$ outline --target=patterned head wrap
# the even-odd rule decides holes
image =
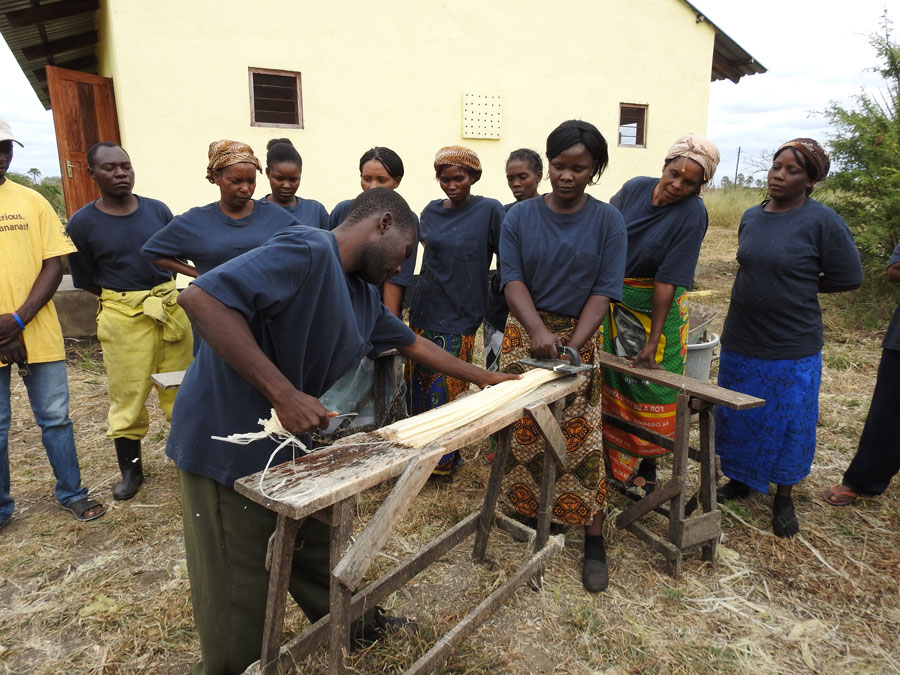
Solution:
[[[696,161],[703,169],[704,184],[700,189],[701,197],[707,184],[712,180],[720,159],[720,154],[714,143],[703,135],[689,133],[678,138],[668,151],[665,158],[666,162],[678,157],[684,157]]]
[[[216,171],[235,164],[245,162],[253,164],[259,172],[262,172],[261,164],[249,145],[231,140],[221,140],[210,143],[208,152],[209,160],[206,177],[210,183],[215,183],[214,178]]]
[[[434,167],[437,172],[441,166],[454,166],[467,169],[473,174],[473,182],[479,180],[482,174],[482,169],[479,158],[475,152],[470,149],[463,146],[451,145],[442,148],[435,154]]]
[[[824,148],[816,140],[809,138],[795,138],[783,144],[774,155],[777,156],[784,149],[789,147],[797,150],[808,159],[814,170],[815,174],[810,176],[813,181],[817,182],[825,179],[830,169],[830,159]]]

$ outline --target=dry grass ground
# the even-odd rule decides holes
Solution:
[[[900,623],[900,502],[896,483],[883,497],[838,510],[824,504],[819,495],[839,479],[855,447],[869,403],[879,352],[879,333],[848,328],[828,301],[818,451],[811,476],[795,490],[802,535],[786,542],[770,533],[770,495],[728,505],[716,566],[701,562],[698,553],[688,555],[681,580],[666,576],[661,559],[630,535],[607,527],[611,587],[596,597],[583,592],[580,582],[580,532],[568,531],[565,551],[548,566],[543,591],[521,590],[459,649],[445,673],[733,673],[772,672],[879,673],[900,671],[897,627]],[[135,500],[113,504],[109,490],[117,474],[111,443],[105,439],[106,384],[96,347],[73,345],[68,353],[72,409],[85,484],[110,507],[106,516],[91,523],[78,523],[56,506],[51,493],[52,476],[33,424],[23,387],[16,374],[10,449],[16,514],[0,535],[0,671],[16,673],[183,673],[199,655],[193,630],[180,528],[180,508],[174,469],[162,455],[167,430],[156,410],[146,446],[147,482]],[[524,552],[521,546],[499,536],[491,539],[491,565],[473,565],[464,546],[389,599],[389,611],[414,617],[424,626],[421,637],[396,636],[354,657],[358,672],[401,672],[445,629],[506,577]],[[489,473],[484,443],[466,452],[467,464],[451,482],[428,485],[376,567],[384,570],[477,507]],[[702,300],[724,311],[735,269],[736,215],[719,215],[712,197],[713,221],[702,256],[698,287],[714,293]],[[384,491],[368,494],[359,505],[360,523],[374,511]],[[303,672],[324,672],[327,658],[322,650],[302,666]],[[296,632],[305,621],[292,609],[287,630]],[[610,503],[613,515],[627,503],[614,495]]]

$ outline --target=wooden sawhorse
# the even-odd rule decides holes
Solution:
[[[346,672],[344,660],[350,648],[352,622],[474,533],[473,558],[484,560],[491,526],[522,536],[534,535],[533,554],[506,582],[496,589],[411,666],[407,673],[423,673],[432,671],[518,587],[541,575],[545,561],[562,546],[561,539],[549,538],[550,510],[557,468],[565,465],[566,442],[557,420],[567,397],[585,383],[579,376],[567,376],[547,383],[517,401],[491,413],[419,450],[386,441],[376,433],[359,434],[295,460],[236,481],[234,490],[277,513],[276,529],[270,541],[268,560],[270,576],[261,658],[248,672],[277,673],[287,672],[326,641],[330,642],[329,669],[333,674]],[[358,592],[354,592],[442,455],[483,439],[490,434],[496,434],[497,446],[482,507],[426,546],[415,555]],[[285,605],[297,530],[305,517],[316,517],[331,526],[331,550],[330,613],[283,646],[280,642],[284,625]],[[537,532],[496,512],[502,475],[510,447],[513,424],[524,415],[530,415],[545,436],[545,450]],[[401,477],[366,527],[350,545],[356,495],[397,476]]]
[[[604,353],[599,356],[599,365],[634,377],[677,390],[675,437],[664,436],[604,411],[603,422],[672,451],[673,462],[671,479],[624,510],[615,520],[616,527],[630,531],[666,558],[668,573],[677,578],[680,574],[684,550],[700,545],[703,560],[714,561],[716,547],[721,531],[721,515],[716,502],[716,467],[713,411],[717,404],[740,411],[764,405],[764,400],[666,371],[632,367],[628,359]],[[696,494],[689,502],[686,497],[686,484],[689,458],[700,463],[699,505],[703,508],[698,515],[690,515],[696,506]],[[669,517],[667,537],[661,537],[637,520],[653,510]],[[699,412],[700,449],[690,447],[691,415]],[[668,501],[668,509],[662,505]]]

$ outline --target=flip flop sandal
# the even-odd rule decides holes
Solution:
[[[852,504],[861,495],[845,485],[836,485],[829,489],[823,496],[824,501],[833,506],[838,507],[843,507]]]
[[[84,522],[90,521],[100,517],[105,514],[106,508],[100,503],[90,498],[81,498],[67,504],[62,507],[71,511],[77,521]],[[102,507],[99,512],[91,516],[86,516],[83,514],[98,507]]]

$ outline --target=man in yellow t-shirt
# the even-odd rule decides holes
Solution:
[[[0,528],[8,522],[14,509],[14,501],[10,495],[10,479],[8,437],[11,418],[10,387],[12,363],[19,364],[36,421],[42,432],[42,440],[56,479],[55,495],[61,505],[72,512],[78,521],[92,520],[104,514],[105,506],[87,496],[87,489],[82,486],[71,421],[68,415],[68,390],[63,339],[56,312],[51,299],[62,278],[62,257],[76,251],[49,203],[35,191],[12,182],[5,176],[13,156],[13,142],[23,145],[13,135],[7,122],[0,117]]]

